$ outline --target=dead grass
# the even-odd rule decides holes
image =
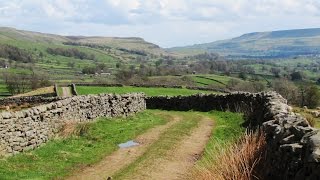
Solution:
[[[302,115],[306,118],[306,119],[308,122],[310,126],[315,127],[316,121],[317,120],[313,117],[314,116],[308,113],[306,113]]]
[[[313,113],[311,112],[315,110],[312,110],[302,108],[294,107],[293,110],[293,112],[298,113],[304,117],[305,117],[311,127],[316,127],[317,121],[319,121],[319,118],[315,118],[312,114]]]
[[[196,166],[195,170],[192,174],[190,179],[205,180],[248,180],[259,179],[260,172],[258,170],[261,165],[264,161],[265,153],[265,139],[263,133],[246,133],[237,143],[230,145],[224,145],[224,146],[212,151],[213,152],[207,160],[204,166]]]
[[[65,123],[60,131],[58,136],[63,138],[67,138],[71,136],[82,136],[87,133],[89,129],[89,124],[91,124],[87,122],[83,123],[76,122],[72,121]]]
[[[19,111],[23,109],[26,109],[37,105],[39,104],[34,104],[24,103],[20,105],[19,105],[15,103],[11,104],[9,104],[4,106],[0,106],[0,111],[13,111],[11,112]]]
[[[51,87],[46,87],[37,89],[23,94],[19,94],[12,97],[18,97],[29,96],[33,96],[37,95],[46,94],[54,93],[54,86],[49,86]]]

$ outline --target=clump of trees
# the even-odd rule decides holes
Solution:
[[[71,42],[63,42],[63,44],[73,46],[83,46],[92,48],[105,50],[107,49],[111,49],[111,47],[109,46],[97,44],[89,43],[72,42]]]
[[[306,106],[310,108],[315,108],[319,105],[320,99],[320,92],[317,86],[313,84],[305,84],[298,86],[297,86],[292,82],[285,79],[277,79],[279,80],[275,80],[272,84],[273,89],[283,96],[284,98],[288,100],[288,103],[301,107]]]
[[[84,59],[95,60],[96,58],[94,54],[88,54],[84,52],[77,50],[79,49],[73,48],[66,49],[62,48],[47,48],[47,53],[48,53],[52,55],[59,55],[67,57],[73,57],[79,59]]]
[[[107,68],[107,65],[103,63],[100,63],[95,66],[86,66],[82,69],[82,73],[85,74],[93,74],[100,73],[104,72]]]
[[[4,58],[18,62],[27,63],[34,62],[34,60],[32,56],[32,54],[27,51],[14,46],[8,45],[4,45],[0,44],[0,57]]]
[[[266,90],[266,85],[258,81],[249,82],[247,81],[243,81],[235,79],[231,79],[227,85],[227,88],[232,91],[241,91],[250,92],[254,93],[259,92]]]
[[[116,48],[119,50],[130,54],[134,54],[142,56],[147,56],[148,55],[146,51],[142,50],[129,49],[121,48]]]
[[[30,74],[24,73],[19,74],[13,73],[3,73],[3,76],[6,87],[10,93],[14,95],[17,94],[23,93],[29,90],[33,90],[39,88],[49,86],[51,85],[51,83],[48,76],[44,74],[38,74],[34,73]]]

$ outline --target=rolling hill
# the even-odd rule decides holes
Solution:
[[[13,28],[5,27],[0,27],[0,41],[26,41],[38,43],[57,44],[62,44],[68,42],[80,43],[85,44],[92,44],[101,45],[113,48],[121,49],[134,50],[147,51],[145,52],[158,55],[163,54],[167,53],[161,48],[159,46],[149,42],[146,42],[144,39],[136,37],[107,37],[91,36],[93,37],[87,36],[65,36],[35,32],[19,30]]]
[[[6,96],[10,94],[3,84],[8,74],[20,74],[25,77],[29,78],[34,74],[48,79],[52,82],[60,83],[79,82],[89,82],[96,81],[113,82],[116,74],[121,66],[121,69],[138,66],[143,59],[145,65],[153,65],[155,61],[163,55],[167,56],[170,55],[167,51],[154,44],[145,41],[144,39],[136,37],[102,37],[94,36],[90,37],[86,36],[66,36],[36,32],[20,30],[8,27],[0,27],[0,96]]]
[[[173,52],[178,52],[182,53],[187,51],[196,52],[214,52],[224,56],[249,58],[252,57],[275,58],[288,57],[300,55],[316,55],[320,54],[320,28],[315,28],[311,29],[303,29],[289,30],[266,32],[257,32],[245,34],[239,37],[231,39],[202,44],[198,44],[190,46],[182,47],[177,47],[168,49]]]

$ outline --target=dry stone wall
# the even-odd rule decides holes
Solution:
[[[204,111],[218,110],[223,111],[243,112],[247,119],[245,125],[250,128],[262,127],[266,135],[267,145],[267,161],[266,175],[265,179],[320,179],[320,134],[317,129],[310,127],[306,119],[299,115],[292,112],[291,107],[287,105],[287,101],[278,94],[274,92],[254,93],[233,93],[225,95],[201,95],[173,97],[151,97],[146,99],[147,108],[152,109],[178,110],[183,111],[191,110]]]
[[[0,154],[6,155],[7,154],[16,154],[16,153],[34,149],[51,139],[61,128],[66,122],[88,122],[93,120],[98,117],[107,117],[126,116],[144,110],[146,106],[145,103],[144,94],[130,94],[124,95],[100,94],[102,95],[75,96],[46,104],[15,112],[4,112],[0,113]]]
[[[50,103],[56,101],[64,99],[62,98],[56,97],[52,97],[34,96],[24,96],[22,97],[13,97],[0,99],[0,106],[15,105],[19,106],[25,104],[25,103],[30,104],[43,104]]]

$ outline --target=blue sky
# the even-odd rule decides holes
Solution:
[[[14,27],[20,29],[65,35],[89,35],[129,37],[141,37],[148,41],[155,43],[163,47],[167,47],[189,45],[230,38],[249,32],[304,28],[320,27],[320,0],[0,0],[0,26],[5,26]]]

